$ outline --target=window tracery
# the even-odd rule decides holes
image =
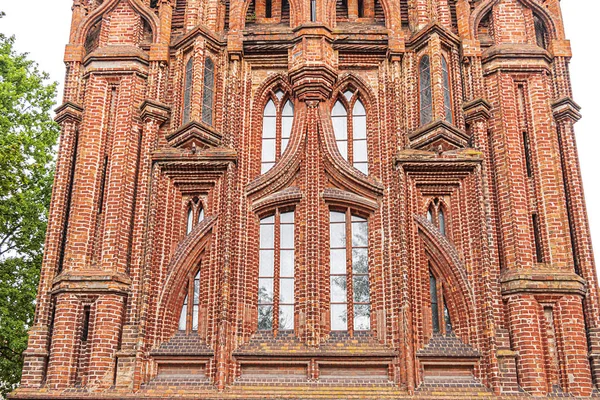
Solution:
[[[445,207],[439,199],[435,198],[429,205],[427,212],[427,220],[436,226],[443,235],[447,235],[447,217]]]
[[[348,89],[336,101],[332,110],[331,115],[337,147],[343,158],[364,174],[368,174],[368,157],[367,134],[367,116],[365,107],[358,93]]]
[[[263,174],[270,170],[282,156],[287,148],[290,140],[294,117],[294,107],[292,102],[281,89],[277,89],[272,95],[265,106],[263,112],[262,146],[261,167],[261,173]]]

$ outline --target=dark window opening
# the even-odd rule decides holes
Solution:
[[[359,18],[363,18],[364,16],[364,0],[358,0],[358,16]]]
[[[205,61],[204,76],[204,83],[202,117],[202,122],[212,126],[213,122],[213,113],[214,91],[214,81],[215,73],[214,64],[211,58],[207,57]]]
[[[537,263],[543,263],[544,261],[541,240],[541,238],[538,215],[534,213],[532,216],[532,221],[533,229],[535,244],[536,257]]]
[[[343,20],[347,20],[348,18],[348,4],[347,0],[337,0],[336,3],[336,17],[337,21]]]
[[[402,28],[408,28],[409,26],[409,13],[408,0],[400,0],[400,10],[401,24]]]
[[[84,307],[83,318],[81,340],[85,342],[86,341],[88,340],[89,332],[89,327],[91,311],[90,306],[86,306]]]
[[[525,157],[525,162],[526,166],[527,176],[531,178],[533,176],[532,167],[531,156],[530,151],[529,140],[527,132],[523,132],[523,141]]]
[[[542,21],[536,16],[534,16],[534,24],[536,40],[536,44],[540,47],[547,49],[547,33],[544,25]]]
[[[282,0],[281,13],[281,23],[288,25],[289,25],[290,21],[290,7],[289,0]]]
[[[265,17],[267,18],[271,18],[272,16],[272,0],[266,0],[265,5]]]
[[[434,333],[440,333],[439,314],[438,300],[437,287],[437,281],[433,274],[432,274],[430,270],[430,292],[431,302],[432,324],[432,329]]]
[[[150,3],[150,7],[153,8],[157,8],[158,4],[158,0],[151,0]]]
[[[103,211],[103,207],[104,199],[107,174],[108,158],[108,156],[105,156],[102,173],[100,188],[100,194],[98,205],[98,214],[101,214]]]
[[[317,18],[316,13],[317,15],[316,4],[316,0],[311,0],[310,5],[311,5],[310,8],[311,15],[310,13],[311,18],[311,22],[316,22]]]

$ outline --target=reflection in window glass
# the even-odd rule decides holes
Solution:
[[[294,241],[294,212],[287,212],[264,218],[260,222],[259,276],[258,305],[258,330],[294,330]],[[279,253],[279,262],[277,266],[275,254]],[[274,240],[279,236],[279,241]]]
[[[214,74],[215,76],[214,64],[211,58],[207,57],[205,61],[204,76],[204,88],[203,92],[202,113],[202,121],[208,125],[212,125],[213,121],[213,112],[214,90]]]
[[[421,59],[419,66],[419,75],[420,97],[420,119],[421,125],[422,125],[432,122],[432,102],[431,79],[430,63],[429,56],[425,55]]]
[[[370,298],[368,259],[368,224],[366,219],[356,216],[351,216],[349,221],[346,213],[330,211],[330,317],[332,330],[348,330],[350,326],[355,331],[370,330],[370,315],[371,311]],[[351,236],[345,234],[349,230]],[[351,258],[347,257],[350,251]]]
[[[191,105],[191,99],[193,83],[193,58],[190,58],[187,63],[185,68],[184,89],[183,115],[182,121],[184,125],[190,121]]]
[[[451,102],[450,81],[449,76],[448,65],[445,58],[443,57],[441,58],[442,64],[443,86],[444,109],[445,111],[445,118],[447,122],[451,123],[453,122],[451,106]]]

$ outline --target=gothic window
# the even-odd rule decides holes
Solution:
[[[430,204],[427,211],[427,220],[438,227],[439,231],[444,235],[446,235],[447,227],[447,222],[445,210],[445,206],[444,206],[437,197]]]
[[[449,312],[443,296],[443,286],[437,279],[430,268],[429,274],[430,280],[430,299],[431,303],[432,329],[433,333],[448,334],[452,332],[452,325]]]
[[[202,222],[204,219],[204,211],[202,203],[200,201],[198,209],[198,223]]]
[[[441,59],[442,65],[443,88],[444,110],[445,116],[445,120],[450,123],[454,122],[453,121],[451,102],[451,97],[450,82],[448,66],[446,59],[442,55]]]
[[[536,15],[534,15],[534,25],[536,41],[536,44],[540,47],[547,49],[547,33],[544,25],[541,19]]]
[[[193,207],[190,205],[188,208],[187,217],[187,221],[186,234],[190,234],[193,228],[194,223],[193,212]]]
[[[332,110],[332,120],[336,142],[339,151],[343,158],[364,174],[368,174],[367,128],[367,118],[365,108],[357,93],[347,89],[340,98],[336,102]],[[349,108],[353,111],[348,112]]]
[[[262,152],[261,173],[264,173],[271,169],[284,153],[288,145],[290,140],[294,116],[294,109],[291,100],[286,99],[283,91],[277,90],[272,98],[267,103],[264,109],[263,114],[262,147]]]
[[[420,102],[420,122],[422,126],[432,121],[432,98],[431,75],[430,61],[429,56],[426,55],[421,58],[419,65],[419,84],[420,94],[419,98]]]
[[[330,318],[332,331],[363,331],[370,330],[370,315],[371,311],[369,281],[368,248],[368,223],[366,219],[352,214],[349,209],[344,212],[330,211]]]
[[[205,61],[204,76],[204,85],[202,107],[202,122],[212,126],[213,122],[213,113],[214,91],[214,80],[215,74],[214,63],[210,57],[207,57]]]
[[[295,242],[294,229],[294,211],[280,213],[278,209],[275,214],[261,219],[260,224],[258,309],[258,329],[265,331],[285,331],[294,329],[294,246]]]
[[[179,325],[179,330],[184,331],[198,331],[199,309],[200,281],[200,270],[195,275],[191,275],[188,280],[185,300],[180,314]]]
[[[190,234],[197,223],[203,222],[205,215],[204,210],[202,202],[198,197],[194,197],[192,201],[189,202],[187,210],[186,219],[186,234]]]
[[[193,82],[193,59],[191,56],[187,63],[185,68],[184,89],[183,114],[182,122],[185,124],[189,122],[191,113],[191,101]]]
[[[316,0],[311,0],[310,3],[310,10],[311,22],[316,22],[317,15],[317,11]]]

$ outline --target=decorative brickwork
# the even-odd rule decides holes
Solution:
[[[600,386],[600,302],[573,129],[581,114],[571,92],[568,68],[571,48],[563,30],[559,0],[74,0],[71,33],[65,55],[67,69],[64,103],[56,112],[62,133],[34,326],[30,332],[21,386],[11,396],[18,399],[191,398],[215,399],[320,398],[434,398],[558,396],[592,396]]]

